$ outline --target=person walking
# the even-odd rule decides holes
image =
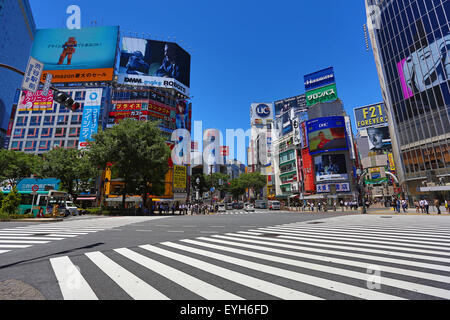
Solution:
[[[441,214],[440,206],[441,204],[439,199],[437,198],[435,198],[434,203],[435,207],[436,207],[438,215],[439,214]]]
[[[404,200],[403,198],[401,202],[402,208],[404,213],[406,213],[407,205],[405,198]]]
[[[425,210],[424,199],[422,199],[419,201],[419,205],[421,213],[425,213]]]
[[[449,209],[448,202],[449,201],[445,200],[445,205],[444,203],[445,209],[445,210],[448,214],[449,213]]]
[[[416,199],[416,201],[414,201],[414,204],[416,209],[416,213],[419,213],[420,207],[419,208],[419,203]]]
[[[427,200],[425,198],[424,201],[424,206],[426,214],[429,214],[429,204]]]
[[[396,202],[396,209],[397,213],[400,213],[400,209],[401,203],[400,199],[397,199]]]

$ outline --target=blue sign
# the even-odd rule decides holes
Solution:
[[[310,151],[310,154],[314,154],[318,153],[344,150],[348,150],[346,135],[345,120],[343,116],[334,116],[332,117],[323,117],[307,121],[306,125],[308,136],[308,143]]]
[[[270,116],[271,112],[271,110],[269,106],[265,104],[259,104],[256,108],[255,110],[257,115],[262,118],[266,118]]]
[[[324,69],[304,76],[304,80],[305,90],[306,92],[315,89],[334,83],[335,83],[335,78],[334,71],[333,67],[329,67],[331,68]]]
[[[30,192],[32,191],[32,187],[36,185],[38,186],[38,191],[46,191],[46,187],[48,189],[54,190],[58,190],[60,182],[60,180],[55,178],[39,179],[26,178],[21,180],[20,180],[17,185],[17,190],[20,191],[26,192]]]

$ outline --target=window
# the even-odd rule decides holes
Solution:
[[[28,131],[27,138],[38,138],[39,134],[39,129],[37,128],[29,128]]]
[[[67,125],[68,121],[68,116],[64,115],[60,115],[59,117],[58,115],[57,121],[57,125]]]
[[[16,126],[25,126],[27,125],[28,117],[22,116],[18,117],[17,118]]]
[[[25,129],[15,129],[14,131],[13,138],[24,138],[25,134]]]
[[[25,144],[24,152],[25,151],[35,151],[36,149],[36,141],[27,141]]]
[[[41,121],[41,116],[31,116],[30,119],[30,126],[39,126]]]
[[[50,149],[50,141],[46,140],[42,141],[40,141],[39,144],[39,151],[49,151]]]
[[[65,137],[66,133],[66,128],[56,128],[55,133],[55,137]]]
[[[55,116],[45,116],[44,119],[44,123],[42,124],[47,125],[52,125],[54,124]]]
[[[62,113],[67,113],[69,112],[69,108],[68,110],[64,105],[60,104],[60,107],[59,112]]]
[[[49,138],[53,135],[52,134],[53,129],[51,128],[43,128],[41,134],[41,138],[45,138],[43,137]]]
[[[59,104],[55,103],[53,104],[53,108],[49,110],[46,110],[45,113],[47,114],[51,113],[55,113],[58,105]]]
[[[74,124],[81,124],[82,119],[82,115],[72,115],[71,118],[71,122],[72,126]]]
[[[65,141],[63,140],[55,140],[53,143],[53,147],[64,147],[65,143]]]
[[[75,96],[74,100],[76,101],[80,101],[80,100],[84,101],[85,99],[86,92],[84,91],[77,91],[75,92]]]
[[[78,145],[78,140],[69,140],[67,143],[67,148],[76,148]]]
[[[78,137],[79,135],[80,128],[78,127],[73,127],[75,128],[70,128],[69,131],[69,137]]]
[[[11,145],[11,150],[15,150],[20,151],[22,149],[23,141],[13,141]]]

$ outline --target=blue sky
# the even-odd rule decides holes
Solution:
[[[313,1],[309,0],[276,1],[258,0],[241,0],[215,1],[197,0],[187,1],[173,0],[169,1],[135,0],[29,0],[31,5],[37,28],[65,28],[67,16],[66,8],[73,3],[81,7],[82,27],[89,27],[94,19],[98,26],[119,25],[121,30],[150,34],[153,39],[176,37],[176,41],[191,54],[191,91],[193,107],[193,120],[203,120],[203,128],[217,128],[225,134],[225,129],[250,128],[249,110],[251,102],[270,102],[304,93],[303,75],[331,66],[334,67],[339,97],[343,100],[347,113],[353,117],[353,108],[381,101],[382,97],[372,51],[366,52],[364,37],[365,9],[363,0],[338,1],[334,0]]]

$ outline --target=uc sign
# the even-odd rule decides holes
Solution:
[[[270,116],[271,112],[270,107],[268,105],[264,104],[260,104],[256,107],[255,111],[258,116],[262,118],[265,118]]]

